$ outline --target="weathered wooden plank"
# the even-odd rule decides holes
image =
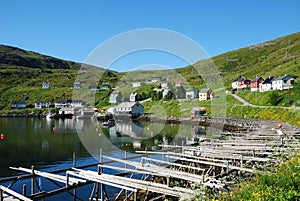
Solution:
[[[172,158],[172,159],[185,161],[197,163],[202,164],[213,166],[223,167],[227,168],[228,167],[231,169],[243,171],[253,173],[257,172],[257,171],[252,169],[239,167],[230,165],[228,166],[227,164],[217,163],[206,161],[191,159],[186,158],[182,157],[168,156],[166,156]]]
[[[33,201],[32,200],[12,190],[1,185],[0,184],[0,189],[8,194],[13,196],[14,197],[18,199],[15,199],[10,197],[4,198],[4,201],[15,200],[29,201]]]
[[[157,183],[153,183],[153,182],[135,179],[105,174],[98,175],[98,173],[93,171],[76,169],[74,170],[78,172],[70,173],[71,174],[78,177],[83,178],[89,179],[98,182],[106,181],[119,185],[124,186],[128,186],[133,187],[137,189],[142,189],[148,191],[155,192],[163,194],[177,197],[188,196],[192,195],[194,193],[192,190],[184,188],[178,187],[170,187],[166,185]]]
[[[37,171],[39,170],[34,170],[34,174],[40,176],[53,180],[63,183],[66,183],[67,179],[66,176],[60,175],[45,172]],[[68,184],[71,185],[80,183],[84,183],[87,181],[85,180],[73,178],[69,177],[71,178],[68,178],[69,182]],[[32,171],[31,169],[19,167],[20,168],[10,167],[10,169],[12,169],[26,172],[31,173]]]

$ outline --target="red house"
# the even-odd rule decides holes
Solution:
[[[257,76],[252,80],[251,79],[251,83],[250,85],[251,91],[258,91],[262,82],[264,81],[264,78]]]

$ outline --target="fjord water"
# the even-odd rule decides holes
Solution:
[[[73,153],[76,153],[76,165],[83,165],[99,161],[99,149],[103,147],[103,155],[119,158],[124,157],[124,150],[133,151],[132,142],[139,142],[135,144],[140,144],[140,149],[147,147],[148,150],[154,150],[159,148],[159,144],[163,143],[168,144],[172,143],[181,144],[183,139],[191,139],[200,134],[205,133],[206,128],[202,128],[189,125],[172,125],[153,123],[146,123],[127,121],[116,123],[116,126],[111,128],[104,128],[100,127],[101,123],[96,120],[87,119],[83,120],[79,119],[67,119],[23,118],[0,118],[0,133],[5,135],[4,139],[0,140],[0,178],[16,175],[21,173],[14,170],[10,170],[9,167],[21,167],[30,168],[33,164],[37,170],[48,171],[58,169],[73,167]],[[68,196],[64,193],[46,200],[72,200],[72,196]],[[45,179],[41,182],[44,190],[55,188],[55,186]],[[91,186],[81,188],[81,195],[87,199],[91,190]],[[22,185],[18,183],[14,185],[14,190],[21,191]],[[114,172],[111,170],[103,170],[110,174]],[[109,189],[113,193],[117,189]],[[28,186],[30,186],[30,181],[28,180]],[[100,128],[102,132],[97,132]],[[128,156],[133,155],[128,152]],[[126,146],[131,143],[129,147]]]

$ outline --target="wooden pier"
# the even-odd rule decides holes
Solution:
[[[160,200],[164,197],[171,197],[176,200],[182,197],[190,197],[194,195],[193,185],[201,185],[216,191],[229,191],[236,184],[233,182],[239,182],[252,176],[256,173],[263,171],[266,166],[274,166],[278,161],[277,157],[278,153],[287,157],[290,157],[291,152],[300,150],[299,140],[292,137],[283,141],[276,135],[271,132],[264,132],[263,135],[258,132],[242,134],[235,138],[203,140],[196,145],[162,145],[162,150],[158,151],[137,151],[136,155],[128,158],[125,151],[123,158],[115,158],[103,155],[101,148],[99,154],[100,162],[83,166],[77,166],[75,161],[73,167],[49,172],[37,170],[32,166],[31,168],[17,167],[10,167],[14,170],[27,173],[23,175],[7,178],[0,179],[0,201],[11,201],[22,200],[26,201],[43,200],[54,195],[61,193],[66,192],[76,200],[86,200],[76,193],[77,188],[87,185],[93,186],[88,200],[135,200]],[[36,180],[42,178],[49,180],[57,186],[57,189],[47,192],[42,189]],[[30,193],[24,183],[22,189],[15,189],[13,184],[21,182],[30,179]],[[107,186],[120,190],[116,195],[110,195],[107,192]],[[117,174],[107,174],[104,170],[111,169],[118,172]],[[234,175],[235,181],[229,179],[230,175]],[[3,183],[11,183],[5,186]],[[242,174],[241,178],[237,177]]]

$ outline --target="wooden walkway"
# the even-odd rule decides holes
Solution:
[[[44,172],[38,170],[20,167],[10,167],[14,170],[24,172],[29,174],[8,179],[3,179],[2,182],[12,182],[9,186],[0,185],[0,201],[12,201],[21,200],[28,201],[41,200],[45,198],[59,193],[66,192],[78,200],[83,200],[74,190],[73,194],[69,191],[88,184],[94,184],[89,200],[122,200],[127,199],[136,201],[141,199],[142,195],[144,200],[148,197],[154,200],[167,196],[176,198],[193,196],[194,192],[191,188],[194,184],[203,185],[209,188],[221,190],[226,189],[233,182],[227,182],[225,175],[230,176],[231,173],[239,173],[253,175],[258,172],[257,165],[262,167],[266,164],[277,164],[276,155],[279,153],[288,156],[293,151],[300,150],[299,140],[285,139],[283,145],[279,137],[271,133],[262,135],[258,133],[252,134],[247,133],[233,139],[229,137],[222,140],[212,138],[209,142],[204,140],[196,146],[187,145],[183,146],[173,145],[162,145],[162,151],[137,151],[138,155],[131,157],[119,158],[115,158],[102,155],[102,150],[100,150],[100,162],[86,166],[69,168],[61,171],[51,172]],[[38,177],[47,179],[60,184],[57,189],[50,192],[44,192],[35,184]],[[27,196],[27,193],[20,194],[21,190],[16,191],[12,190],[14,183],[26,178],[31,180],[31,194]],[[118,194],[113,197],[109,196],[106,191],[105,186],[110,186],[120,190]],[[119,173],[113,175],[104,173],[106,169],[112,169]],[[98,171],[86,169],[93,166]],[[34,190],[38,188],[38,193]]]

